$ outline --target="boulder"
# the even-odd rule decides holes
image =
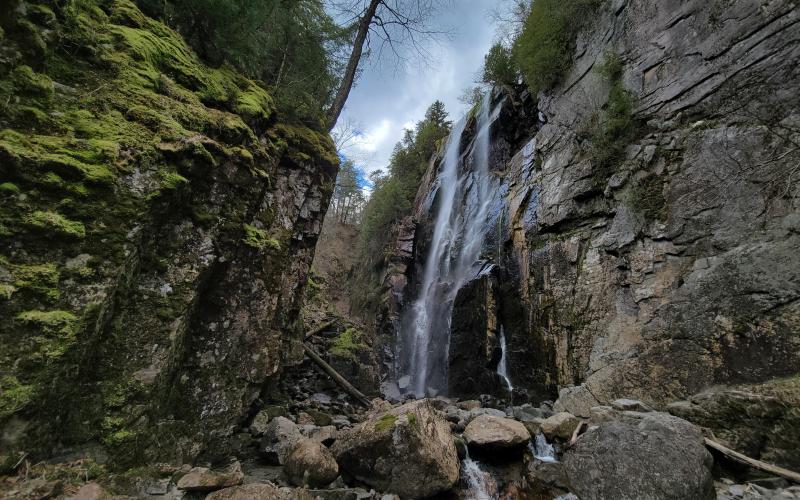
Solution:
[[[186,491],[211,491],[232,486],[240,485],[243,481],[244,477],[239,461],[235,461],[225,472],[217,472],[205,467],[194,467],[186,474],[180,478],[177,484],[178,489]]]
[[[395,493],[404,498],[424,498],[452,489],[459,477],[459,462],[455,446],[447,423],[435,410],[428,400],[419,400],[402,405],[385,412],[372,414],[363,422],[346,431],[341,431],[332,449],[340,468],[358,480],[371,486],[380,491]]]
[[[266,430],[267,426],[272,419],[279,416],[285,416],[287,413],[287,409],[285,406],[277,405],[268,405],[258,412],[251,423],[249,430],[255,436],[261,436]]]
[[[302,434],[310,439],[323,443],[328,447],[334,442],[337,436],[338,432],[335,426],[329,424],[328,426],[318,427],[317,426],[309,427],[305,430],[301,429]]]
[[[312,500],[312,497],[307,490],[302,489],[284,488],[280,488],[270,483],[253,483],[240,486],[231,487],[219,490],[206,496],[206,500]]]
[[[565,412],[561,412],[553,415],[542,421],[540,425],[541,432],[550,439],[557,437],[563,439],[570,439],[575,429],[580,424],[580,419],[569,413]]]
[[[339,469],[336,460],[329,450],[319,441],[308,439],[304,439],[297,444],[287,458],[285,464],[285,471],[291,483],[297,486],[325,487],[338,477]]]
[[[472,420],[465,429],[463,436],[470,449],[478,451],[502,451],[521,448],[527,444],[531,437],[524,424],[510,419],[487,415],[482,415]]]
[[[284,417],[279,416],[272,419],[265,428],[263,437],[260,444],[260,451],[271,464],[284,464],[287,457],[294,447],[303,437],[297,425],[291,421]]]
[[[71,500],[106,500],[111,498],[111,496],[101,485],[93,481],[82,485],[72,496],[66,497]]]
[[[566,387],[559,390],[559,396],[553,406],[554,411],[559,412],[566,412],[584,418],[589,418],[591,407],[596,406],[600,404],[590,391],[583,385]]]
[[[620,419],[602,423],[583,434],[574,445],[564,453],[562,460],[570,490],[581,498],[625,500],[646,499],[652,500],[671,499],[707,499],[713,492],[711,469],[714,460],[704,446],[702,433],[699,428],[686,421],[664,413],[628,413],[620,415]]]
[[[622,398],[624,399],[618,399],[612,402],[611,405],[612,408],[619,411],[632,411],[643,412],[654,411],[651,407],[640,401],[639,400]]]

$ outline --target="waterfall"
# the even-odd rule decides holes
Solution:
[[[508,371],[507,350],[506,338],[503,326],[501,324],[500,329],[501,358],[498,364],[497,371],[498,375],[503,379],[510,394],[513,393],[513,388]]]
[[[429,250],[425,261],[418,296],[403,318],[398,345],[401,362],[399,377],[405,381],[400,388],[419,397],[443,393],[446,389],[450,324],[453,304],[456,294],[464,283],[475,277],[479,267],[478,261],[486,232],[486,220],[498,184],[491,177],[488,166],[490,127],[493,117],[491,111],[491,98],[488,94],[483,100],[477,119],[477,132],[471,157],[472,168],[460,168],[462,156],[461,143],[467,120],[462,118],[453,128],[447,142],[442,168],[437,178],[434,192],[438,206]]]
[[[462,479],[467,490],[466,494],[466,498],[470,500],[491,500],[496,497],[496,491],[497,487],[493,479],[489,473],[481,469],[480,464],[476,461],[470,458],[468,452],[462,463]]]
[[[529,449],[535,458],[544,462],[556,462],[554,446],[547,442],[546,437],[541,433],[537,433],[533,441],[528,443]]]

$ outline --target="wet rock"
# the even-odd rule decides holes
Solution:
[[[523,424],[526,428],[532,437],[537,434],[541,432],[541,425],[544,421],[544,419],[534,418],[536,419],[532,419],[524,421]]]
[[[305,439],[299,442],[288,456],[285,463],[285,471],[291,483],[297,486],[323,487],[335,480],[339,473],[338,465],[333,455],[321,442],[309,439]]]
[[[550,439],[557,437],[563,439],[570,439],[575,429],[580,424],[580,419],[569,413],[565,412],[561,412],[555,414],[541,422],[540,427],[541,432]]]
[[[205,467],[194,467],[186,474],[180,478],[177,484],[178,489],[186,491],[211,491],[241,484],[244,478],[240,463],[236,461],[224,472],[217,472]]]
[[[528,463],[525,475],[530,484],[543,483],[549,486],[564,489],[568,489],[568,480],[562,463],[556,462],[548,462],[537,460],[532,460]]]
[[[640,401],[632,399],[617,399],[611,403],[611,407],[616,410],[621,411],[630,411],[645,412],[654,411],[651,407]],[[591,414],[591,408],[590,411]]]
[[[284,417],[276,417],[266,426],[263,437],[260,443],[260,451],[270,464],[284,464],[286,458],[293,448],[303,437],[298,427],[295,423]]]
[[[254,483],[244,485],[226,488],[214,492],[206,496],[206,500],[312,500],[313,498],[307,490],[302,489],[284,488],[280,488],[270,483]]]
[[[530,441],[531,436],[525,426],[520,422],[510,419],[486,415],[482,415],[472,420],[466,428],[463,436],[470,449],[485,452],[491,452],[504,451],[521,448]]]
[[[604,498],[617,500],[707,498],[712,494],[711,468],[713,460],[703,443],[703,436],[699,428],[686,421],[664,413],[639,413],[627,412],[617,420],[602,423],[583,434],[574,445],[564,453],[562,460],[571,491],[583,498]]]
[[[332,448],[340,468],[355,478],[381,491],[395,493],[404,498],[425,498],[450,489],[459,478],[459,463],[456,449],[447,423],[434,409],[430,401],[422,400],[402,405],[383,413],[374,414],[362,423],[349,430],[341,432]]]

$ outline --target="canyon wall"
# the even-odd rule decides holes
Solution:
[[[606,2],[578,39],[572,66],[561,85],[536,97],[505,92],[495,98],[503,108],[492,132],[491,170],[499,182],[504,211],[486,230],[483,257],[496,268],[462,289],[454,307],[450,380],[470,382],[454,389],[456,393],[501,392],[494,370],[498,361],[497,327],[505,325],[512,379],[533,400],[559,397],[556,406],[579,414],[620,397],[635,397],[658,407],[719,386],[745,384],[752,397],[737,410],[773,403],[782,409],[774,433],[798,423],[796,378],[800,372],[800,217],[798,182],[800,159],[800,64],[800,15],[795,1],[670,1],[619,0]],[[442,161],[434,159],[420,191],[412,222],[407,220],[394,265],[385,282],[390,295],[387,323],[400,317],[425,259],[436,198],[436,177]],[[707,412],[736,412],[733,405],[705,408],[706,424],[722,421]],[[479,360],[467,366],[458,361],[463,347]],[[783,443],[776,459],[789,464],[791,445]],[[782,390],[759,394],[759,388],[785,380]],[[469,155],[469,124],[462,149]]]

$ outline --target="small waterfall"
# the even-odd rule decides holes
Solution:
[[[506,338],[503,326],[501,324],[500,329],[501,358],[498,364],[497,371],[498,375],[503,379],[510,394],[513,394],[513,388],[508,371],[507,350]]]
[[[477,274],[480,254],[487,228],[486,222],[498,184],[488,172],[490,128],[493,117],[491,111],[491,96],[486,95],[483,100],[477,119],[477,132],[472,153],[472,168],[460,168],[462,156],[461,143],[467,120],[462,118],[453,128],[447,142],[442,168],[436,181],[435,197],[438,204],[429,251],[425,261],[418,296],[402,319],[398,344],[400,362],[398,378],[410,377],[404,390],[420,397],[446,392],[450,326],[453,302],[459,289]]]
[[[543,462],[555,462],[557,461],[554,448],[550,443],[548,443],[545,437],[542,433],[537,433],[533,441],[528,443],[529,449],[535,458]]]
[[[466,498],[469,500],[492,500],[497,497],[497,487],[494,480],[489,473],[481,469],[480,464],[476,461],[470,458],[469,452],[462,463],[462,478],[466,487]]]

